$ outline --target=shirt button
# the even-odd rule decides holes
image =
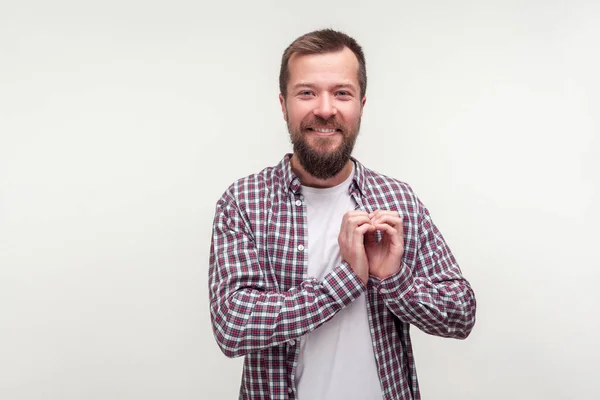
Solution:
[[[300,251],[303,251],[304,249],[304,247],[301,243],[298,247],[299,252]]]
[[[302,205],[302,201],[300,200],[296,200],[295,204],[297,205],[295,206],[300,206]]]
[[[288,343],[290,346],[294,346],[295,344],[295,339],[294,341],[293,339],[288,342]]]

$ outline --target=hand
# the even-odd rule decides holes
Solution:
[[[370,232],[375,232],[375,227],[371,224],[371,220],[368,213],[361,211],[350,211],[344,215],[338,237],[338,242],[342,259],[347,262],[355,273],[366,286],[369,275],[369,265],[364,245],[365,237],[365,233]]]
[[[365,237],[365,251],[367,256],[369,267],[369,273],[377,278],[384,279],[396,273],[401,268],[401,261],[404,251],[404,239],[403,220],[396,211],[383,211],[379,210],[369,214],[369,216],[372,226],[376,229],[368,231]],[[376,240],[376,231],[383,231],[383,237],[378,243]]]

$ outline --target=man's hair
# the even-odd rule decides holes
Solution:
[[[289,59],[294,54],[305,55],[326,53],[340,51],[347,47],[354,53],[358,60],[359,65],[358,72],[358,79],[360,87],[361,98],[365,96],[367,83],[366,66],[365,57],[361,46],[351,37],[344,33],[330,29],[323,29],[304,34],[291,43],[283,53],[280,71],[279,81],[280,91],[285,99],[287,95],[287,86],[289,79]]]

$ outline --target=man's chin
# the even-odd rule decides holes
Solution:
[[[340,152],[340,146],[333,146],[329,145],[327,146],[310,146],[310,153],[320,158],[329,158],[338,156]]]

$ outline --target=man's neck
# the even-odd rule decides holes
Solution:
[[[349,160],[341,171],[333,177],[325,179],[319,179],[309,174],[300,163],[297,157],[292,156],[291,161],[291,167],[293,171],[299,178],[303,186],[319,188],[327,188],[336,186],[344,182],[350,175],[353,169],[352,160]]]

